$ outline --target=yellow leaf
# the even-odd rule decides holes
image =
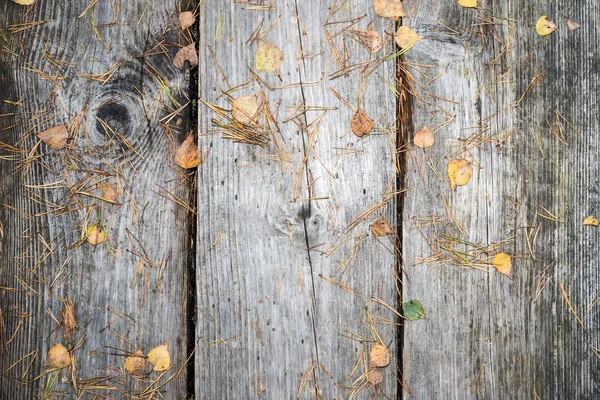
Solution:
[[[34,3],[36,1],[34,0],[11,0],[17,4],[22,5],[30,5]]]
[[[88,243],[89,243],[95,246],[104,242],[107,240],[107,235],[106,233],[100,224],[94,224],[89,226],[86,233]]]
[[[69,353],[67,349],[61,344],[54,344],[50,349],[47,356],[46,365],[52,368],[63,368],[69,366],[71,363],[71,358]]]
[[[258,100],[256,96],[244,96],[233,99],[232,104],[232,116],[240,122],[247,124],[251,122],[256,122],[256,116],[258,112],[259,108]]]
[[[423,36],[418,35],[410,26],[404,25],[399,27],[395,34],[394,38],[398,46],[405,50],[407,50],[414,46],[417,42],[423,38]]]
[[[432,131],[425,125],[416,133],[414,137],[413,142],[416,146],[425,149],[433,146],[434,142],[434,136]]]
[[[551,34],[553,32],[558,29],[558,28],[555,23],[551,20],[547,19],[547,16],[543,16],[538,19],[538,20],[536,24],[536,30],[538,34],[543,36]]]
[[[407,16],[403,4],[400,0],[374,0],[374,10],[376,14],[382,17],[387,18],[393,20],[398,20],[399,17],[403,17]]]
[[[138,374],[144,371],[146,362],[146,360],[141,350],[138,350],[132,355],[125,358],[124,365],[125,369],[131,374]]]
[[[351,128],[354,134],[359,137],[370,134],[372,130],[374,125],[373,121],[366,113],[359,109],[353,116],[351,122]]]
[[[170,366],[170,357],[167,344],[163,344],[151,350],[147,355],[148,361],[154,366],[153,371],[163,371],[167,370]]]
[[[284,53],[276,46],[264,41],[259,40],[258,44],[258,48],[255,54],[255,65],[256,69],[262,72],[273,72],[277,70],[280,66],[284,58]]]
[[[176,151],[174,159],[176,164],[183,168],[187,169],[196,168],[200,164],[201,160],[201,153],[198,147],[195,142],[192,134],[190,133],[186,139],[182,144]]]
[[[39,133],[35,135],[45,143],[51,148],[57,150],[65,148],[67,145],[67,141],[69,136],[68,131],[66,127],[61,125],[62,126],[56,126]]]
[[[505,275],[510,278],[511,274],[512,263],[511,258],[508,254],[504,253],[499,253],[495,255],[492,264],[496,269],[499,272]]]
[[[599,227],[599,222],[597,218],[593,216],[589,216],[585,218],[583,222],[583,225]]]
[[[452,189],[458,186],[466,185],[470,181],[472,174],[472,169],[467,160],[462,159],[460,160],[453,160],[448,163],[448,167],[447,171],[451,186]]]
[[[391,353],[388,348],[380,344],[375,344],[370,351],[370,366],[373,368],[385,367],[390,364],[391,358]]]
[[[462,7],[471,8],[476,7],[477,0],[458,0],[458,4],[462,6]]]

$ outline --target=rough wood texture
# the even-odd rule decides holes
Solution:
[[[187,110],[168,123],[172,130],[167,136],[157,121],[178,106],[172,102],[186,103],[187,74],[175,69],[165,51],[173,56],[177,49],[174,43],[188,44],[176,27],[178,7],[191,7],[173,0],[151,2],[141,0],[124,2],[99,1],[81,18],[90,1],[39,1],[30,9],[5,0],[0,7],[0,25],[6,37],[0,57],[1,160],[0,165],[0,293],[0,347],[0,368],[3,372],[0,387],[0,398],[31,398],[46,395],[49,389],[71,398],[91,398],[94,392],[115,398],[136,393],[144,397],[142,390],[151,386],[149,381],[137,382],[123,372],[123,354],[140,349],[147,351],[167,340],[173,367],[158,382],[164,382],[183,367],[181,374],[159,389],[166,398],[185,398],[187,387],[185,361],[188,357],[186,321],[188,250],[188,230],[191,217],[185,209],[164,197],[167,189],[187,203],[191,184],[171,160],[172,146],[180,143],[190,126]],[[63,342],[70,349],[81,340],[82,345],[75,350],[77,391],[72,388],[70,368],[61,370],[55,382],[55,372],[34,380],[46,369],[43,365],[50,345]],[[66,123],[74,137],[68,150],[52,150],[34,137],[38,131]],[[58,328],[64,297],[74,301],[78,327],[67,340],[62,326]],[[96,247],[87,243],[82,233],[100,217],[105,225],[109,241]],[[98,186],[114,184],[119,194],[115,205],[103,200]],[[12,34],[10,25],[27,21],[48,21]],[[157,81],[159,73],[164,81],[163,88]],[[152,55],[141,55],[153,47]]]
[[[593,305],[598,292],[598,229],[580,226],[585,216],[599,214],[598,115],[594,107],[598,85],[594,53],[588,45],[597,42],[597,3],[558,2],[554,5],[541,2],[485,2],[489,10],[465,10],[452,1],[437,3],[407,0],[406,4],[410,17],[403,20],[425,38],[403,56],[409,71],[424,87],[416,90],[422,99],[413,101],[411,128],[413,133],[425,124],[438,128],[435,146],[425,152],[415,148],[408,153],[407,186],[411,187],[403,212],[403,250],[406,272],[405,298],[419,298],[425,306],[427,320],[405,324],[403,373],[407,384],[405,395],[416,399],[453,398],[505,399],[509,398],[554,399],[598,397],[598,358],[591,346],[598,347],[599,308]],[[450,191],[445,165],[453,158],[464,158],[473,163],[473,179],[465,186]],[[486,269],[497,251],[508,252],[513,258],[512,280],[500,274],[454,265],[467,264]],[[553,14],[561,29],[546,38],[536,34],[535,23],[540,16]],[[467,263],[457,255],[453,258],[442,246],[451,246],[461,251],[475,250],[473,246],[442,238],[444,234],[483,246],[498,245],[471,252]],[[563,17],[569,17],[581,24],[581,30],[569,32]],[[584,327],[577,322],[560,288],[561,283]],[[519,102],[535,74],[546,71],[541,83],[532,85]],[[421,258],[433,255],[440,263],[420,263]],[[438,215],[436,225],[430,224],[433,215]],[[498,242],[515,238],[501,246]],[[556,136],[564,136],[565,145]]]
[[[213,0],[204,2],[200,30],[200,54],[206,54],[200,67],[200,99],[230,109],[225,93],[233,97],[264,93],[279,129],[265,148],[226,140],[210,121],[219,117],[206,106],[200,109],[199,121],[203,146],[211,150],[199,171],[198,257],[197,270],[198,306],[196,376],[197,398],[253,398],[265,388],[264,397],[279,399],[316,396],[324,399],[345,398],[355,391],[358,398],[395,398],[397,384],[396,353],[397,331],[393,312],[369,300],[373,295],[396,308],[395,261],[393,246],[389,238],[376,239],[369,231],[369,225],[383,214],[394,227],[396,210],[395,189],[395,97],[385,84],[386,79],[394,88],[395,60],[385,62],[364,80],[367,74],[349,66],[370,59],[366,50],[346,33],[339,33],[351,24],[348,20],[367,14],[356,26],[364,30],[371,19],[380,34],[393,30],[393,23],[373,16],[371,1],[359,1],[344,5],[326,22],[335,5],[329,2],[277,1],[273,10],[254,10],[247,4]],[[254,31],[264,31],[275,23],[262,39],[279,47],[286,54],[278,74],[256,72],[267,83],[261,83],[251,75],[257,43],[246,43]],[[391,366],[384,370],[384,384],[377,388],[363,386],[367,352],[378,337],[395,355]],[[363,90],[361,108],[375,120],[376,134],[360,139],[350,132],[351,111],[329,90],[330,86],[356,108],[360,86]],[[349,226],[356,217],[384,200],[389,202],[370,214],[352,230]],[[348,71],[346,77],[340,70],[327,37],[328,32]],[[337,281],[360,291],[356,296],[331,283]],[[386,38],[387,49],[377,56],[394,51]],[[363,342],[349,337],[355,334],[363,336]],[[248,86],[231,90],[249,80]],[[328,257],[327,251],[340,244]],[[351,373],[358,360],[359,367]]]

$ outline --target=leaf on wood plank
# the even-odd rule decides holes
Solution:
[[[193,13],[194,12],[186,11],[185,12],[181,12],[179,15],[179,21],[181,28],[182,29],[186,29],[190,27],[195,23],[196,19],[196,18]]]
[[[383,47],[383,41],[379,33],[373,27],[371,22],[367,27],[367,31],[355,30],[355,31],[361,43],[367,50],[371,54],[379,52]]]
[[[170,357],[167,344],[166,343],[157,347],[156,347],[150,351],[147,355],[148,360],[153,366],[153,371],[163,371],[167,370],[170,366]]]
[[[372,384],[375,385],[380,384],[383,380],[383,374],[380,368],[371,368],[371,369],[367,371],[367,381]]]
[[[351,122],[351,128],[354,134],[359,137],[370,134],[373,128],[374,124],[372,119],[363,111],[359,109],[353,116]]]
[[[547,19],[547,16],[543,16],[538,19],[538,20],[536,24],[536,30],[539,35],[545,36],[550,34],[556,30],[558,29],[558,28],[555,23],[551,20]]]
[[[276,46],[265,41],[259,40],[258,43],[258,48],[255,54],[255,65],[256,69],[262,72],[274,72],[278,70],[284,58],[284,53]]]
[[[256,117],[258,113],[259,107],[258,100],[256,96],[242,96],[232,100],[232,116],[237,120],[245,124],[249,124],[251,122],[256,122]]]
[[[495,255],[492,264],[497,271],[505,275],[511,279],[511,274],[512,262],[511,258],[508,254],[504,253],[499,253]]]
[[[191,67],[194,67],[198,65],[198,55],[195,46],[195,42],[180,49],[177,53],[173,60],[173,63],[175,67],[181,70],[185,66],[185,61],[188,61]]]
[[[44,131],[37,134],[36,136],[45,143],[51,148],[55,150],[62,149],[66,147],[68,138],[69,136],[67,128],[62,125],[60,126],[56,126]]]
[[[88,243],[94,245],[94,246],[102,243],[107,240],[107,234],[99,223],[92,225],[88,227],[86,234]]]
[[[567,26],[568,30],[572,32],[580,28],[580,24],[571,20],[572,19],[567,19]]]
[[[452,160],[448,163],[448,167],[447,172],[451,185],[451,190],[457,186],[466,185],[470,181],[472,174],[472,168],[467,160],[463,159],[458,160]]]
[[[374,10],[376,14],[382,17],[387,18],[393,20],[397,20],[401,17],[407,16],[403,4],[400,0],[374,0]]]
[[[143,354],[142,350],[138,350],[132,355],[125,358],[124,362],[124,366],[127,372],[131,374],[140,374],[144,372],[146,364],[146,359]]]
[[[583,222],[583,225],[588,226],[593,226],[597,227],[599,226],[599,222],[597,218],[593,216],[589,216],[585,218]]]
[[[63,300],[64,304],[64,308],[61,312],[61,320],[60,324],[64,331],[65,340],[69,341],[70,338],[73,331],[78,327],[75,314],[75,306],[73,302],[67,299]]]
[[[466,8],[472,8],[476,7],[477,0],[458,0],[458,4]]]
[[[424,319],[425,315],[424,308],[419,300],[413,300],[406,302],[402,305],[404,317],[409,320],[413,321],[414,320]]]
[[[176,151],[174,159],[176,164],[185,169],[189,169],[197,167],[201,161],[201,153],[198,147],[195,142],[191,132],[185,140]]]
[[[36,1],[34,0],[11,0],[17,4],[22,5],[30,5],[34,3]]]
[[[380,344],[375,344],[370,351],[370,366],[377,368],[385,367],[389,365],[391,360],[391,353],[388,348]]]
[[[388,222],[383,218],[380,219],[371,224],[371,229],[374,235],[380,237],[386,236],[386,235],[390,234],[394,234],[394,231]]]
[[[413,141],[416,146],[424,149],[432,147],[435,141],[433,133],[425,124],[415,135]]]
[[[50,349],[47,355],[47,359],[45,365],[51,368],[56,368],[60,369],[69,366],[71,363],[71,357],[67,349],[61,344],[54,344]]]
[[[404,25],[399,27],[394,36],[394,38],[399,47],[405,50],[412,48],[419,40],[423,39],[423,36],[418,35],[410,26]]]
[[[118,193],[116,189],[113,185],[110,185],[106,184],[108,185],[103,185],[101,188],[102,198],[109,201],[116,202],[116,201],[118,197]]]

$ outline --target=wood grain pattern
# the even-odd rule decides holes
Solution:
[[[598,359],[591,346],[598,347],[598,307],[592,305],[598,289],[598,230],[580,226],[585,216],[598,214],[598,121],[594,107],[598,83],[594,66],[595,53],[588,51],[587,43],[594,43],[599,35],[592,16],[598,13],[598,5],[561,2],[551,5],[541,2],[485,2],[488,9],[468,10],[452,2],[436,3],[406,1],[410,17],[403,20],[425,38],[403,56],[410,72],[424,87],[418,90],[421,100],[414,100],[411,120],[413,133],[425,124],[437,128],[435,146],[425,152],[413,148],[408,155],[407,186],[414,188],[407,195],[403,216],[403,252],[406,263],[405,298],[419,298],[425,306],[428,320],[405,324],[403,371],[407,384],[405,395],[417,399],[446,398],[502,399],[507,398],[596,398]],[[464,158],[473,163],[474,175],[468,185],[450,190],[445,167],[452,158]],[[513,256],[512,280],[496,273],[455,266],[461,264],[487,269],[493,256],[501,250]],[[561,29],[546,38],[535,33],[535,23],[541,15],[552,15]],[[581,30],[569,32],[563,19],[566,15],[581,24]],[[583,328],[570,310],[560,287],[561,282],[574,309],[583,322]],[[486,249],[443,238],[443,234],[468,241]],[[444,247],[472,253],[453,256]],[[544,71],[545,75],[538,85],[531,80]],[[439,263],[421,263],[429,255]]]
[[[357,391],[364,382],[366,355],[376,337],[368,324],[372,322],[385,345],[395,354],[397,337],[396,314],[370,300],[373,295],[395,308],[397,296],[394,275],[396,264],[392,243],[387,237],[379,241],[369,233],[369,227],[382,213],[394,227],[396,199],[385,193],[395,191],[395,98],[385,81],[394,87],[395,60],[381,63],[365,81],[359,78],[368,74],[350,66],[369,59],[369,54],[342,29],[352,29],[350,20],[368,14],[355,25],[364,30],[371,19],[381,35],[394,28],[391,23],[374,17],[370,1],[347,3],[329,17],[336,4],[325,2],[296,2],[287,0],[273,3],[276,8],[268,11],[230,1],[207,1],[202,11],[200,53],[208,54],[200,68],[200,97],[207,103],[230,109],[225,93],[233,97],[264,93],[279,128],[266,148],[226,141],[210,120],[219,117],[207,107],[201,108],[199,118],[204,147],[210,148],[210,155],[199,168],[198,271],[198,307],[196,381],[198,398],[255,398],[263,389],[265,398],[345,398],[354,393],[360,398],[395,398],[397,382],[395,366],[385,369],[384,384],[375,389],[368,385]],[[261,38],[283,50],[285,57],[277,74],[257,72],[264,84],[252,74],[257,43],[247,42],[254,32],[266,32]],[[329,90],[330,86],[356,108],[360,89],[364,90],[361,107],[376,121],[376,134],[359,139],[349,131],[352,112]],[[351,229],[352,220],[384,200],[389,201]],[[338,282],[360,291],[355,296],[331,282]],[[328,35],[340,55],[341,66],[335,59]],[[326,256],[337,243],[340,247]],[[388,39],[387,54],[392,51]]]
[[[48,394],[47,390],[70,397],[92,398],[96,394],[113,398],[136,394],[145,399],[153,387],[150,381],[136,381],[123,372],[123,354],[140,349],[147,350],[168,341],[173,367],[160,378],[159,384],[178,374],[159,390],[167,398],[184,398],[188,392],[185,362],[188,356],[186,323],[189,211],[168,198],[167,190],[187,204],[190,195],[188,178],[171,161],[173,146],[180,143],[189,129],[189,107],[175,115],[164,130],[157,121],[186,103],[187,74],[174,68],[167,54],[175,54],[178,44],[187,44],[185,36],[175,28],[179,9],[193,6],[172,0],[163,1],[94,2],[84,15],[90,1],[39,1],[29,9],[7,1],[0,6],[0,25],[6,37],[0,57],[2,92],[0,142],[18,148],[16,152],[6,145],[1,150],[0,220],[4,235],[0,237],[0,284],[3,296],[0,306],[6,326],[7,351],[0,352],[0,367],[3,372],[0,394],[1,398],[31,398]],[[77,367],[41,376],[50,345],[63,342],[69,349],[81,343],[73,352]],[[35,138],[35,132],[66,123],[73,137],[68,150],[53,151]],[[71,338],[65,338],[63,327],[58,327],[65,297],[74,302],[78,327]],[[94,247],[85,242],[86,227],[100,220],[105,224],[109,242]],[[100,185],[113,184],[119,193],[115,205],[101,199]],[[41,20],[45,23],[18,31],[18,23]],[[154,372],[149,378],[156,379],[160,373]],[[78,387],[73,389],[72,375]]]

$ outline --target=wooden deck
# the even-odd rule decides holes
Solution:
[[[0,399],[72,399],[591,399],[600,397],[600,318],[599,229],[586,217],[600,217],[598,26],[599,5],[593,2],[481,1],[472,9],[453,1],[404,0],[406,16],[396,21],[376,14],[373,0],[128,0],[41,1],[27,7],[7,0],[0,4]],[[191,132],[203,161],[195,168],[183,169],[177,151]],[[190,43],[197,48],[199,65],[174,66],[175,55]],[[67,349],[69,365],[58,370],[47,352],[58,343]],[[461,173],[473,176],[453,188],[447,167],[454,159],[464,164]],[[60,125],[68,130],[68,140],[50,143],[37,135]],[[389,349],[390,365],[378,368],[370,352],[376,344]],[[160,369],[149,351],[166,343],[170,367]],[[536,33],[536,22],[546,14],[559,28],[545,37]],[[498,253],[509,256],[513,267],[507,277],[493,265]],[[393,37],[399,28],[419,38],[401,49]],[[433,133],[434,145],[422,149],[419,134],[426,125]],[[181,27],[179,14],[190,10],[197,18],[191,27]],[[410,312],[411,299],[423,305],[425,318]]]

